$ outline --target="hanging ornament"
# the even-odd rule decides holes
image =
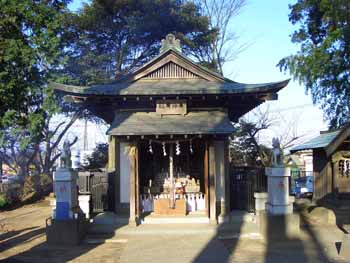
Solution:
[[[152,154],[153,154],[152,142],[153,141],[149,140],[149,145],[148,152]]]
[[[190,140],[190,148],[189,146],[190,150],[189,148],[191,154],[193,154],[192,140]]]
[[[180,146],[179,141],[176,141],[176,155],[180,155],[181,151],[180,150]]]
[[[165,144],[165,142],[162,142],[163,155],[166,156],[167,156]]]

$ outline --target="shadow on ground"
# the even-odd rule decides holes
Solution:
[[[10,231],[0,235],[0,262],[48,262],[62,262],[73,261],[82,262],[86,261],[91,262],[109,262],[106,258],[111,260],[111,262],[115,262],[122,245],[121,244],[113,250],[106,248],[106,244],[104,241],[114,236],[114,230],[115,230],[124,225],[121,224],[115,224],[110,226],[111,231],[98,236],[98,241],[91,244],[83,242],[79,245],[74,246],[56,245],[48,244],[46,240],[46,231],[45,227],[34,227],[26,228],[16,231]],[[101,246],[101,251],[98,250]]]
[[[192,262],[198,263],[215,262],[254,262],[258,263],[289,262],[297,263],[310,262],[347,262],[330,257],[329,251],[333,251],[333,256],[337,254],[336,243],[326,248],[324,241],[329,237],[320,235],[319,229],[307,225],[307,219],[300,213],[301,232],[299,236],[290,234],[287,219],[283,217],[277,222],[268,217],[266,223],[267,234],[264,239],[258,239],[247,234],[246,222],[242,214],[232,212],[232,217],[235,217],[232,224],[223,224],[218,226],[216,231],[211,238],[206,239],[203,246],[199,247],[193,246],[200,252],[192,251],[194,253],[180,251],[182,247],[192,241],[183,236],[176,235],[168,238],[178,239],[180,244],[176,247],[179,251],[171,251],[177,258],[171,258],[169,254],[164,253],[164,258],[159,257],[157,262]],[[105,224],[103,234],[93,235],[99,242],[71,247],[63,246],[54,246],[46,244],[45,227],[31,227],[5,233],[0,235],[0,253],[2,262],[65,262],[69,261],[90,262],[118,262],[124,250],[124,244],[113,244],[103,243],[104,240],[114,237],[115,231],[126,225],[118,223],[119,224]],[[163,243],[161,238],[156,236],[161,234],[157,232],[152,234],[157,237],[150,244],[155,247],[147,252],[151,258],[156,257],[158,252],[163,249],[168,249],[167,244]],[[131,253],[137,253],[141,256],[145,254],[145,248],[140,247],[140,243],[133,243]],[[138,240],[143,239],[147,244],[147,235],[138,235]],[[138,257],[140,263],[147,258]],[[329,236],[330,239],[337,241],[333,236]],[[186,253],[191,257],[183,258]],[[128,259],[126,254],[123,259]]]
[[[300,217],[300,223],[301,227],[299,235],[295,233],[291,233],[288,225],[288,221],[285,216],[280,216],[278,222],[270,217],[266,216],[266,234],[263,240],[255,239],[249,239],[244,242],[244,238],[233,238],[223,235],[222,229],[219,228],[217,233],[199,253],[193,261],[197,263],[204,262],[259,262],[270,263],[289,262],[293,263],[314,262],[350,262],[343,259],[338,256],[340,243],[336,241],[337,237],[333,236],[331,232],[324,232],[321,235],[319,231],[321,227],[316,231],[314,227],[309,225],[304,215],[297,212]],[[221,251],[222,244],[226,249],[225,253]],[[243,234],[240,230],[237,234]],[[329,241],[326,245],[325,241]]]

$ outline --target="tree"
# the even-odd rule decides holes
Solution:
[[[4,0],[0,2],[0,96],[0,126],[5,127],[15,122],[22,126],[26,126],[34,133],[37,125],[30,125],[29,122],[38,122],[42,121],[41,107],[44,97],[44,88],[49,77],[50,69],[59,63],[61,55],[60,37],[63,31],[62,20],[67,11],[66,6],[68,0],[48,0],[42,1],[20,0]]]
[[[295,25],[299,25],[299,27],[292,35],[292,42],[299,45],[300,49],[296,54],[283,58],[278,65],[281,70],[288,71],[292,74],[294,78],[305,85],[306,91],[311,93],[312,97],[314,103],[320,103],[323,110],[325,119],[328,120],[331,128],[342,126],[350,121],[350,42],[350,2],[347,0],[336,0],[332,1],[326,0],[298,0],[296,4],[290,5],[290,11],[289,20]]]
[[[85,4],[78,14],[72,14],[67,24],[70,34],[67,40],[69,56],[69,60],[64,68],[60,73],[62,82],[84,85],[96,82],[107,82],[126,74],[148,61],[159,53],[160,41],[169,33],[174,33],[184,43],[183,52],[188,53],[192,50],[209,44],[208,40],[213,34],[208,28],[208,18],[200,14],[198,6],[190,2],[185,2],[178,0],[162,0],[158,1],[150,0],[122,0],[94,0],[89,4]]]
[[[206,67],[213,68],[218,72],[223,75],[223,66],[225,62],[233,60],[236,56],[244,47],[244,45],[237,45],[238,36],[232,29],[232,21],[239,13],[246,4],[246,0],[199,0],[195,1],[201,8],[202,14],[209,17],[209,28],[215,35],[209,39],[210,45],[203,47],[199,47],[193,55]]]
[[[230,144],[230,156],[233,164],[237,166],[244,166],[242,165],[254,166],[258,165],[267,166],[270,164],[271,160],[270,156],[271,152],[269,148],[263,145],[259,141],[259,133],[263,131],[268,129],[272,125],[272,121],[269,119],[268,112],[256,111],[255,121],[250,121],[246,119],[240,119],[239,123],[235,124],[235,131],[233,135]]]
[[[67,6],[68,0],[47,0],[43,1],[15,0],[5,0],[0,2],[0,104],[0,159],[12,167],[19,175],[24,176],[28,174],[28,167],[33,164],[37,167],[39,173],[43,172],[49,173],[53,163],[58,157],[52,153],[57,146],[68,129],[75,121],[82,110],[70,107],[71,119],[63,129],[64,123],[60,123],[57,127],[49,127],[53,116],[69,108],[61,99],[57,101],[55,95],[47,84],[52,75],[53,70],[60,67],[64,58],[63,37],[65,33],[64,21],[68,13]]]
[[[105,168],[108,162],[108,144],[106,143],[101,143],[97,144],[92,154],[86,158],[86,161],[87,165],[83,167],[86,169],[94,169]]]

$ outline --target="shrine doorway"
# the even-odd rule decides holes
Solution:
[[[208,209],[207,199],[208,191],[207,171],[205,163],[206,142],[197,138],[196,140],[171,141],[165,142],[153,140],[148,141],[144,140],[139,143],[139,187],[140,199],[139,203],[142,216],[152,215],[163,216],[208,215]]]

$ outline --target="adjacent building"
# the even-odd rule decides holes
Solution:
[[[300,152],[305,152],[305,150],[312,150],[314,185],[314,200],[321,200],[329,197],[333,199],[343,199],[347,197],[350,192],[350,127],[344,127],[344,128],[332,131],[321,132],[319,136],[308,141],[291,149],[291,153]]]

